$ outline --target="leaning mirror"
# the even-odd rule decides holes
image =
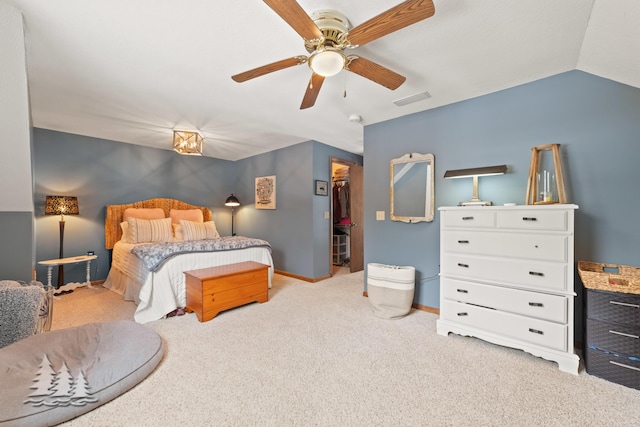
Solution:
[[[390,220],[399,221],[408,223],[425,222],[433,222],[434,214],[434,154],[428,154],[411,153],[390,161]]]

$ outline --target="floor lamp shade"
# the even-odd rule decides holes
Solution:
[[[79,213],[78,201],[77,197],[71,196],[46,196],[45,207],[45,215],[60,215],[61,217],[59,224],[59,233],[60,237],[59,242],[59,258],[63,258],[64,223],[64,215],[78,215]],[[59,288],[64,285],[64,269],[63,265],[58,265],[58,278],[57,287]]]
[[[78,215],[79,213],[78,201],[77,197],[71,196],[46,196],[45,215]]]
[[[234,208],[241,205],[237,197],[233,195],[233,193],[226,199],[225,204],[225,206],[231,207],[232,211],[231,213],[232,215],[231,220],[232,218],[232,232],[232,236],[235,236],[234,227]]]

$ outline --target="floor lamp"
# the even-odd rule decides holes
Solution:
[[[225,206],[231,207],[231,212],[232,218],[231,216],[232,222],[231,220],[232,230],[232,236],[236,235],[234,231],[234,208],[240,205],[240,203],[238,199],[231,192],[231,195],[227,198],[225,202]]]
[[[59,258],[62,259],[63,257],[64,222],[64,215],[78,215],[79,213],[78,202],[77,197],[67,196],[46,196],[45,211],[45,215],[60,215],[61,217],[59,224]],[[64,267],[61,263],[58,267],[58,274],[57,289],[64,285]]]

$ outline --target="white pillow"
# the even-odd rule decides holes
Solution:
[[[120,223],[120,225],[122,232],[121,241],[124,243],[128,243],[128,222],[126,221],[124,221]]]
[[[182,234],[185,241],[196,240],[212,239],[221,237],[220,236],[213,221],[209,221],[202,223],[184,220],[180,220],[180,226],[182,230]]]
[[[157,219],[151,219],[153,220],[133,218],[129,217],[127,220],[128,226],[127,243],[147,243],[170,242],[172,238],[171,218]]]

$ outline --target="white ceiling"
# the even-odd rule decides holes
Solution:
[[[33,126],[152,147],[170,149],[173,129],[198,130],[205,138],[204,155],[232,161],[312,139],[358,154],[363,151],[363,126],[486,94],[566,71],[578,69],[640,88],[640,0],[435,0],[435,16],[358,48],[354,52],[408,77],[394,92],[350,72],[326,79],[314,108],[298,110],[311,72],[306,65],[289,68],[242,83],[233,82],[230,76],[278,60],[307,54],[300,36],[261,0],[58,0],[54,1],[0,0],[24,11],[28,74]],[[353,27],[398,4],[401,0],[298,0],[307,13],[322,9],[335,9],[346,15]],[[391,101],[428,90],[432,98],[398,108]],[[348,121],[351,114],[363,116],[361,124]]]

